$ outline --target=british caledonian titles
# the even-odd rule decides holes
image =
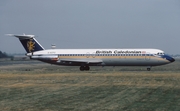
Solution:
[[[112,53],[117,54],[141,54],[141,51],[135,51],[137,50],[131,51],[127,51],[129,50],[125,51],[119,50],[121,51],[117,50],[112,51],[110,50],[98,50],[97,49],[96,54],[114,54]]]

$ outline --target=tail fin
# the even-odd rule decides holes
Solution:
[[[8,34],[6,34],[10,36],[14,36],[18,38],[19,38],[20,41],[25,49],[27,53],[31,53],[37,51],[44,50],[44,49],[41,45],[34,37],[34,35],[24,35],[26,34],[22,35],[18,35]]]

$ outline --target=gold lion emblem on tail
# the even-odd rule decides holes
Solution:
[[[34,42],[31,40],[27,42],[27,47],[30,53],[31,52],[33,51],[35,46],[34,47],[35,42]]]

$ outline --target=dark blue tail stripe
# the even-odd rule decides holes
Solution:
[[[37,51],[44,50],[44,48],[34,39],[36,38],[32,38],[30,39],[19,39],[22,44],[24,47],[27,53],[29,53]]]

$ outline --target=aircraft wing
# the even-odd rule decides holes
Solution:
[[[78,63],[92,64],[98,64],[102,63],[102,60],[98,59],[60,59],[59,62],[65,62]]]

